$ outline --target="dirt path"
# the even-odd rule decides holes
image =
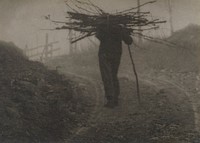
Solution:
[[[99,79],[90,78],[88,74],[88,76],[73,73],[65,70],[66,71],[62,71],[64,74],[72,76],[79,79],[81,83],[81,79],[91,83],[91,88],[96,102],[94,106],[93,111],[89,120],[87,126],[81,127],[77,130],[71,138],[66,140],[66,143],[113,143],[157,143],[180,143],[189,142],[192,140],[196,140],[194,131],[197,126],[196,118],[194,112],[194,108],[191,103],[189,99],[189,94],[183,89],[173,84],[168,81],[161,79],[157,79],[141,78],[144,79],[140,81],[141,87],[142,105],[138,105],[134,80],[124,75],[120,75],[121,94],[120,99],[120,103],[119,107],[112,109],[108,109],[103,107],[105,99],[101,82]]]
[[[188,88],[186,88],[180,84],[181,83],[174,80],[170,80],[165,76],[157,76],[157,78],[148,76],[146,75],[144,75],[140,77],[140,79],[144,79],[142,80],[150,83],[153,84],[155,83],[155,80],[157,84],[158,82],[157,86],[162,85],[158,83],[161,83],[165,85],[166,88],[168,84],[169,85],[173,86],[177,89],[181,91],[187,96],[190,103],[191,103],[194,114],[195,124],[195,130],[198,132],[200,132],[200,112],[199,110],[200,104],[199,100],[196,99],[194,93],[191,93],[191,92],[186,89]],[[127,75],[127,70],[126,72],[126,76],[128,75],[128,78],[133,80],[133,78],[129,72]],[[147,79],[149,80],[144,80]]]
[[[66,78],[70,78],[74,81],[80,84],[80,85],[84,85],[85,83],[89,84],[87,86],[91,88],[87,88],[87,92],[88,90],[90,97],[91,95],[94,96],[90,98],[94,103],[93,109],[91,113],[91,115],[88,120],[88,125],[83,127],[81,127],[77,129],[75,129],[74,134],[74,135],[70,137],[70,138],[65,141],[67,143],[73,142],[74,139],[76,139],[76,137],[81,135],[82,134],[86,132],[93,126],[95,126],[100,115],[102,107],[103,107],[104,101],[102,97],[103,92],[102,87],[99,82],[91,78],[81,75],[76,74],[68,71],[65,71],[61,73],[63,73],[68,77]]]
[[[166,79],[159,79],[160,82],[173,86],[177,89],[181,91],[187,96],[190,103],[191,103],[194,114],[195,129],[198,133],[200,130],[200,113],[198,111],[198,105],[194,103],[196,102],[194,101],[193,100],[192,94],[191,94],[185,89],[176,83],[172,81],[170,81]]]

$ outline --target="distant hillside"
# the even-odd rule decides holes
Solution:
[[[173,44],[172,46],[168,46],[164,44],[161,44],[153,42],[148,42],[144,43],[144,45],[140,46],[144,48],[140,49],[136,49],[134,48],[133,50],[137,64],[137,65],[141,70],[150,69],[161,70],[165,70],[179,72],[194,72],[198,70],[198,65],[200,64],[200,60],[198,60],[200,53],[200,26],[196,25],[190,25],[185,28],[173,33],[173,35],[166,39],[164,40],[168,41]]]
[[[184,47],[189,49],[194,48],[200,48],[200,26],[198,25],[194,25],[192,24],[190,25],[185,28],[175,32],[175,33],[166,40],[177,43],[179,45],[184,46]]]

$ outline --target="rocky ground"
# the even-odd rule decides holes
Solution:
[[[72,80],[62,75],[58,74],[56,70],[49,70],[43,65],[37,62],[29,61],[14,44],[0,41],[0,46],[0,143],[45,143],[64,142],[65,139],[73,134],[75,129],[86,124],[89,117],[91,107],[93,103],[92,95],[93,91],[85,91],[85,88],[81,88],[78,81]],[[87,87],[91,83],[84,83]],[[87,99],[90,94],[90,100]]]

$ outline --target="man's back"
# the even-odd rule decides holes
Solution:
[[[109,28],[105,27],[106,28],[102,28],[98,29],[98,31],[96,36],[100,41],[100,51],[107,53],[114,53],[116,51],[121,51],[122,43],[122,32],[120,28],[114,28],[116,27],[112,28],[114,27]]]
[[[120,26],[116,25],[117,26],[108,27],[104,25],[105,26],[101,26],[97,29],[97,33],[96,36],[100,41],[100,50],[106,53],[110,53],[121,52],[122,44],[122,40],[128,45],[132,43],[132,39],[129,34],[130,34],[129,31],[128,31]]]

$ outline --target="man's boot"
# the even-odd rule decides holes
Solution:
[[[113,108],[117,106],[118,106],[118,100],[108,100],[106,104],[105,103],[104,107],[109,108]]]

